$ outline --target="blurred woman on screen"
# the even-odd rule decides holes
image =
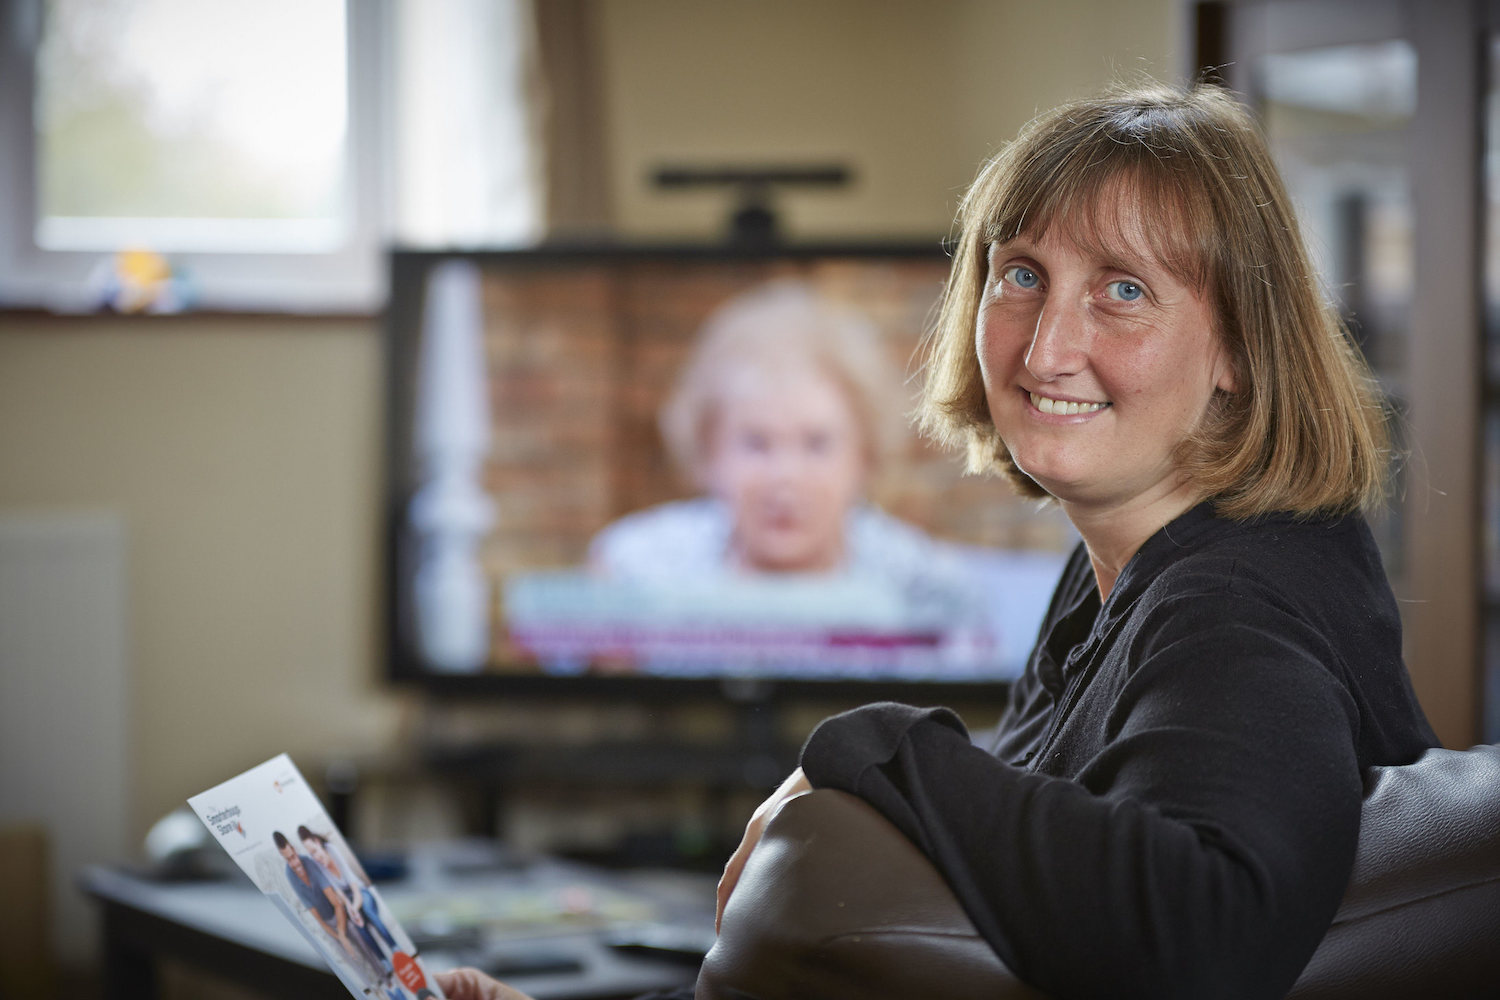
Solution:
[[[704,495],[631,513],[600,532],[591,546],[590,563],[602,572],[621,579],[689,580],[726,573],[826,573],[846,569],[884,573],[917,573],[932,547],[923,532],[880,511],[867,501],[868,490],[884,463],[906,442],[901,387],[872,324],[861,315],[823,299],[803,283],[785,280],[762,285],[730,300],[710,315],[660,416],[663,438],[675,463]]]
[[[669,595],[689,594],[704,607],[697,625],[724,624],[735,638],[717,655],[740,658],[759,669],[869,675],[930,668],[952,661],[980,676],[1015,675],[996,653],[992,612],[979,588],[974,556],[884,512],[868,499],[873,482],[908,440],[901,386],[876,328],[863,315],[822,298],[804,283],[782,279],[756,287],[726,302],[709,317],[660,416],[662,435],[676,464],[703,494],[633,512],[603,529],[591,543],[589,566],[607,580],[650,585]],[[863,647],[825,648],[816,645],[818,632],[849,631],[880,627],[892,642],[882,659]],[[657,649],[642,658],[657,670],[674,670],[669,652]],[[811,636],[808,647],[785,648],[790,633]],[[613,669],[635,669],[638,650],[630,650]],[[702,653],[693,649],[680,659],[701,666]]]

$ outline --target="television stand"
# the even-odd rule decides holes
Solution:
[[[458,806],[465,834],[500,839],[519,803],[541,798],[554,804],[575,794],[580,805],[617,792],[666,793],[673,789],[683,792],[692,809],[661,802],[662,822],[622,830],[617,849],[580,856],[594,864],[705,869],[719,867],[740,838],[750,807],[771,792],[796,765],[799,747],[780,735],[777,705],[765,699],[736,700],[722,721],[721,737],[711,741],[685,738],[677,734],[636,738],[600,738],[580,743],[545,743],[530,739],[431,743],[417,749],[414,758],[398,766],[408,780],[434,782],[445,789]],[[360,775],[357,782],[341,783],[350,799],[358,794],[357,784],[389,777],[378,770]],[[330,809],[350,813],[344,796],[330,795]]]

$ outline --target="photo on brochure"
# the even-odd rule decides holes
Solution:
[[[303,934],[353,996],[383,1000],[426,1000],[445,996],[423,965],[408,934],[399,926],[354,854],[291,759],[282,754],[188,800],[190,806],[247,876]]]

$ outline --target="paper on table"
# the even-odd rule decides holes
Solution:
[[[355,997],[394,1000],[426,1000],[445,996],[423,965],[409,936],[397,923],[323,807],[289,757],[284,753],[188,800],[189,805],[252,881],[304,935]]]

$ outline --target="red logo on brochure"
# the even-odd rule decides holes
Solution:
[[[395,975],[404,986],[413,991],[419,990],[426,986],[425,977],[421,969],[412,957],[403,952],[397,951],[392,958]]]

